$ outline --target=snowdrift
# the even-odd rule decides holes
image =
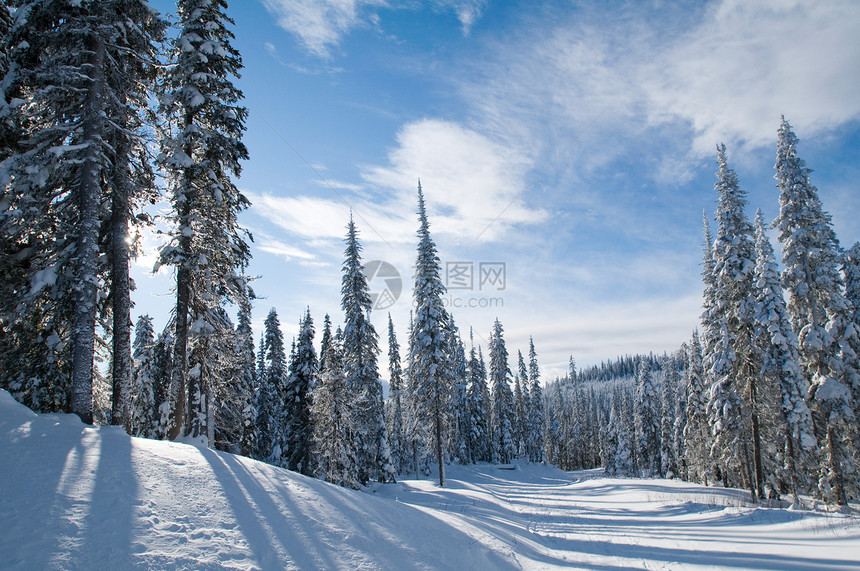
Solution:
[[[746,491],[704,487],[677,481],[604,478],[598,471],[567,473],[553,467],[515,464],[504,471],[492,465],[449,466],[445,488],[439,488],[431,478],[370,487],[364,493],[344,489],[255,461],[190,445],[131,438],[117,427],[88,428],[72,415],[37,415],[15,402],[7,392],[0,392],[0,569],[542,569],[562,567],[584,569],[860,569],[860,518],[850,514],[768,508],[746,505]]]
[[[73,415],[38,415],[14,401],[8,392],[0,391],[0,532],[0,568],[9,569],[293,569],[483,569],[507,566],[496,554],[457,529],[415,508],[365,493],[348,490],[249,459],[189,445],[129,437],[118,427],[87,428]]]

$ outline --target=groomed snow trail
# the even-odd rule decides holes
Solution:
[[[380,486],[378,493],[421,508],[499,551],[513,556],[523,569],[567,568],[600,569],[785,569],[835,570],[860,569],[860,517],[816,511],[798,511],[749,505],[747,491],[707,487],[671,480],[605,478],[600,471],[565,473],[551,467],[518,464],[514,471],[483,465],[449,467],[445,489],[429,481],[407,480],[393,486]]]
[[[347,490],[255,461],[194,446],[128,437],[119,427],[88,428],[72,415],[36,415],[0,390],[0,569],[273,569],[443,569],[462,570],[571,568],[590,569],[860,569],[860,516],[807,511],[793,511],[746,506],[746,493],[670,481],[607,479],[596,473],[566,473],[549,466],[521,465],[510,471],[490,466],[449,466],[445,489],[434,484],[435,477],[374,486],[363,492]]]

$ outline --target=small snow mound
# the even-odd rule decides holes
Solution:
[[[850,392],[848,388],[834,378],[828,377],[816,383],[814,399],[818,401],[823,401],[834,400],[850,402]]]

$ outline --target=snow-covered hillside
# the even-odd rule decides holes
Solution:
[[[357,493],[254,461],[189,445],[131,438],[117,428],[88,428],[72,415],[36,415],[0,392],[0,569],[285,569],[500,569],[565,567],[595,569],[650,568],[860,569],[860,520],[858,516],[746,506],[746,493],[671,481],[610,479],[593,472],[567,473],[547,466],[515,466],[515,470],[501,470],[493,466],[450,467],[446,488],[440,489],[430,480],[407,480]]]

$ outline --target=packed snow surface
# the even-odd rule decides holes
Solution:
[[[449,467],[444,489],[431,479],[406,479],[396,484],[375,485],[362,492],[343,489],[255,461],[194,446],[128,437],[119,427],[87,428],[71,415],[35,415],[0,390],[0,569],[518,569],[571,568],[594,569],[860,569],[860,518],[853,514],[749,506],[746,492],[700,486],[676,481],[604,478],[597,472],[563,472],[552,467],[531,465]]]

